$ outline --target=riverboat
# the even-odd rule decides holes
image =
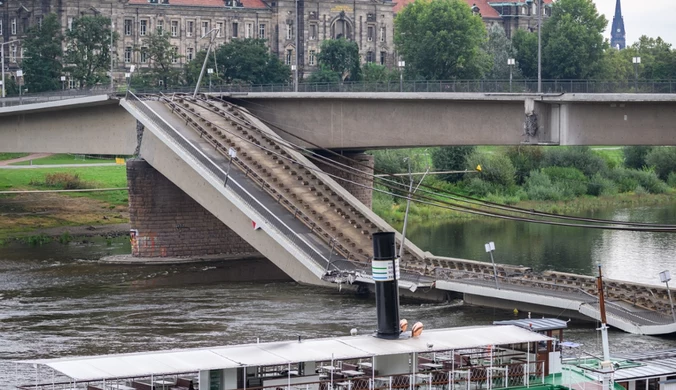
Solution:
[[[676,351],[632,356],[623,359],[597,358],[562,359],[563,335],[568,323],[559,319],[521,319],[497,322],[492,325],[424,330],[422,323],[416,323],[409,332],[407,322],[399,319],[397,282],[398,265],[394,255],[394,234],[377,232],[374,236],[374,253],[373,268],[378,328],[374,333],[361,334],[354,328],[349,336],[306,340],[302,335],[291,341],[256,343],[200,348],[97,356],[18,361],[16,365],[28,365],[35,370],[36,381],[29,385],[16,384],[18,389],[27,390],[268,390],[491,390],[505,389],[566,390],[669,390],[676,385]]]

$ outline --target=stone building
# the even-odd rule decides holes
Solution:
[[[208,45],[208,38],[201,39],[210,30],[217,28],[215,44],[219,45],[239,38],[260,38],[267,41],[271,51],[288,65],[295,65],[297,49],[299,74],[308,73],[316,67],[321,40],[344,37],[358,43],[362,63],[370,62],[390,66],[396,66],[396,54],[394,46],[394,14],[414,0],[297,0],[6,0],[0,2],[0,41],[6,57],[5,68],[10,71],[18,69],[23,53],[20,40],[29,27],[40,23],[45,14],[52,12],[58,15],[65,32],[79,16],[99,14],[110,17],[119,36],[115,49],[114,74],[120,83],[131,66],[142,67],[149,66],[147,55],[143,52],[144,37],[155,31],[168,32],[177,53],[176,66],[182,66]],[[476,13],[480,14],[487,24],[500,23],[508,35],[516,28],[536,29],[537,3],[532,0],[466,0]],[[552,0],[544,0],[547,17]]]

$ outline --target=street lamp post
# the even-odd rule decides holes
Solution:
[[[291,69],[293,72],[293,76],[294,92],[298,92],[298,78],[297,65],[293,64],[291,65]]]
[[[66,78],[65,76],[61,76],[60,79],[62,83],[62,90],[66,91],[65,90],[65,84]]]
[[[661,282],[665,283],[666,285],[668,295],[670,303],[673,318],[675,323],[676,323],[676,312],[674,311],[674,307],[670,290],[668,284],[668,283],[671,279],[669,270],[666,270],[659,273],[660,278]]]
[[[632,57],[632,61],[634,65],[635,73],[635,88],[637,92],[638,90],[638,67],[641,62],[641,57]]]
[[[2,72],[2,92],[0,97],[4,98],[5,96],[6,98],[5,75],[5,67],[4,58],[5,58],[4,54],[5,48],[4,50],[4,45],[11,44],[17,42],[19,42],[19,40],[11,40],[13,41],[3,42],[5,43],[0,43],[0,65],[2,69],[1,74]]]
[[[194,93],[192,98],[195,98],[199,90],[199,87],[203,77],[203,75],[206,69],[207,63],[212,46],[217,34],[212,34],[214,31],[219,32],[220,28],[217,27],[212,29],[203,35],[200,40],[208,36],[210,37],[209,43],[205,57],[198,79]]]
[[[413,177],[411,171],[411,167],[410,158],[407,158],[408,166],[408,171],[410,183],[407,197],[407,201],[405,214],[403,226],[402,231],[402,235],[401,244],[399,252],[399,258],[401,259],[403,256],[405,241],[407,224],[409,209],[412,196],[417,190],[421,184],[425,177],[429,172],[430,168],[428,166],[427,170],[416,187],[417,188],[413,189]]]
[[[232,162],[237,155],[237,153],[235,149],[231,147],[228,151],[229,158],[228,165],[224,182],[224,188],[228,186],[227,185],[229,177],[229,173]]]
[[[23,71],[19,69],[19,70],[16,71],[17,83],[19,90],[20,103],[22,100],[22,90],[21,79],[23,76]]]
[[[398,65],[400,72],[400,92],[403,92],[403,72],[405,65],[405,61],[401,60],[399,62],[398,60]]]
[[[512,87],[513,71],[513,67],[515,64],[515,59],[513,58],[508,58],[508,64],[510,72],[509,76],[509,80],[510,92],[512,92]]]
[[[211,92],[212,86],[212,80],[213,68],[209,68],[208,67],[207,72],[209,76],[209,92]]]
[[[487,253],[490,253],[491,260],[494,272],[494,274],[496,289],[500,289],[498,282],[497,269],[494,261],[493,254],[494,249],[495,251],[495,246],[494,242],[490,242],[485,244],[485,249]]]
[[[538,0],[537,10],[538,18],[537,16],[538,32],[538,84],[537,89],[538,87],[538,93],[542,93],[542,87],[541,64],[541,35],[542,13],[542,0]]]

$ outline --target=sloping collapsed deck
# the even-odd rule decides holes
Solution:
[[[141,156],[298,282],[322,285],[329,283],[352,284],[373,284],[370,273],[371,233],[393,229],[347,192],[330,176],[320,171],[316,166],[249,113],[229,103],[206,97],[194,99],[185,96],[157,97],[141,100],[131,95],[120,103],[147,128],[141,147]],[[436,257],[407,242],[401,263],[403,272],[400,286],[413,292],[434,289],[462,293],[468,303],[533,311],[564,311],[595,320],[600,318],[596,304],[594,278],[555,272],[536,274],[525,268],[506,265],[498,266],[498,287],[490,264],[470,260]],[[676,332],[665,288],[607,280],[608,324],[631,333],[656,335]],[[237,151],[225,186],[229,148]],[[263,226],[262,232],[251,232],[250,221],[255,221]]]

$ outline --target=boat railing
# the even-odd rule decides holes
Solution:
[[[347,370],[341,370],[337,367],[333,374],[320,371],[319,375],[297,376],[293,370],[291,375],[276,377],[278,383],[271,385],[241,387],[235,390],[436,390],[488,390],[536,386],[544,383],[544,360],[534,362],[520,362],[498,365],[478,365],[454,367],[454,363],[448,362],[441,364],[441,369],[382,376],[371,373],[353,371],[348,374]],[[48,383],[50,384],[18,386],[20,390],[90,390],[94,389],[107,390],[139,388],[139,384],[155,384],[154,389],[173,389],[180,388],[179,383],[185,375],[174,375],[168,374],[152,378],[132,378],[104,381]],[[266,382],[271,378],[260,378]],[[249,382],[255,378],[247,378]],[[193,373],[192,378],[198,378]]]

